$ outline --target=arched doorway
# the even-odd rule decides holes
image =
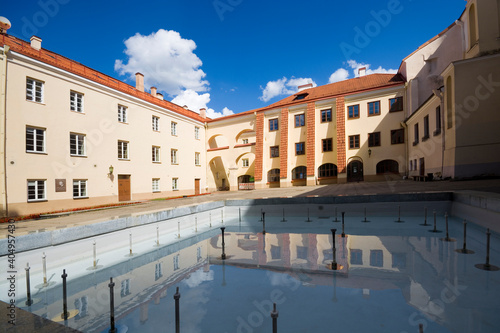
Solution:
[[[364,180],[363,171],[363,162],[361,158],[355,157],[348,163],[347,168],[347,181],[350,182],[357,182],[362,181]]]
[[[238,177],[238,189],[241,190],[251,190],[255,189],[254,182],[254,177],[250,175],[243,175]]]

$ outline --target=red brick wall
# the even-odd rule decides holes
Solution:
[[[289,118],[288,108],[281,108],[280,127],[280,148],[279,146],[280,154],[280,178],[283,179],[287,178],[288,168],[288,116]]]
[[[256,139],[255,152],[254,173],[254,177],[255,181],[262,181],[263,156],[263,146],[264,124],[264,113],[257,113],[256,118]]]
[[[345,130],[345,104],[344,97],[340,97],[336,99],[336,114],[337,136],[337,163],[338,173],[346,173],[346,153]]]
[[[307,103],[306,120],[307,135],[306,142],[306,148],[307,170],[307,176],[314,176],[315,172],[315,103],[313,102]]]

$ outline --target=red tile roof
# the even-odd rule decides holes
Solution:
[[[290,106],[307,103],[308,102],[337,97],[386,88],[394,86],[403,85],[405,82],[404,78],[399,74],[373,74],[364,76],[312,88],[303,90],[293,95],[287,97],[266,107],[261,108],[219,118],[210,120],[210,122],[214,122],[227,119],[250,114],[250,113],[259,112],[281,107]],[[306,94],[307,94],[304,98],[296,100],[296,96]]]
[[[194,111],[187,110],[180,106],[170,102],[153,96],[149,93],[140,91],[130,85],[102,73],[94,70],[77,62],[55,53],[44,49],[37,50],[32,48],[30,43],[12,36],[4,34],[0,34],[0,46],[8,45],[11,50],[40,61],[96,82],[143,100],[177,113],[198,121],[205,122],[211,118],[204,118]]]

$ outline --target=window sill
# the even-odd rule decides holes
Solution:
[[[172,189],[172,191],[179,191],[179,189]]]
[[[391,145],[404,144],[404,142],[391,142]]]
[[[434,136],[440,135],[441,133],[441,129],[436,129],[433,133]]]
[[[279,158],[279,156],[272,156],[269,158]]]
[[[161,193],[161,191],[159,190],[156,190],[152,191],[152,193]]]
[[[48,202],[48,200],[46,199],[39,199],[35,200],[29,200],[26,202],[31,203],[44,202]]]
[[[337,179],[337,176],[329,176],[327,177],[318,177],[317,179],[318,181],[322,180]]]
[[[159,130],[158,130],[153,129],[153,132],[160,133],[162,132]]]
[[[201,164],[195,164],[196,167],[201,167]]]
[[[424,142],[428,140],[429,138],[429,136],[427,135],[423,137],[422,138],[422,142]]]
[[[81,111],[71,110],[69,111],[73,113],[85,115],[85,112]]]
[[[401,112],[404,110],[402,109],[398,110],[390,110],[389,113]]]
[[[368,114],[368,117],[380,116],[381,114],[382,113],[378,113],[374,114]]]
[[[413,142],[412,145],[414,146],[418,145],[419,142],[417,141],[415,142]]]
[[[73,197],[74,200],[89,199],[89,197],[87,196],[83,197]]]
[[[45,106],[46,104],[44,102],[40,102],[29,100],[25,100],[28,102],[35,103],[36,104]]]
[[[122,124],[126,125],[130,124],[128,122],[118,121],[118,122]]]
[[[348,117],[348,120],[353,120],[360,119],[360,117]]]
[[[161,161],[152,161],[153,164],[161,164]]]
[[[31,154],[44,155],[48,155],[48,153],[44,152],[31,151],[27,151],[25,152]]]
[[[130,161],[130,159],[120,158],[117,159],[120,161]]]
[[[89,157],[86,155],[80,155],[74,154],[70,154],[71,157],[76,157],[85,158]]]

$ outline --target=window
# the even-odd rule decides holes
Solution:
[[[242,166],[245,167],[249,167],[249,159],[242,159]]]
[[[296,250],[297,258],[298,259],[308,260],[308,247],[304,246],[296,246]]]
[[[390,173],[394,174],[398,174],[399,172],[399,165],[397,161],[391,160],[384,160],[377,163],[376,168],[376,173],[379,174],[390,174]]]
[[[391,144],[403,144],[404,142],[404,129],[399,129],[395,130],[391,130]]]
[[[381,250],[370,250],[370,266],[375,267],[383,267],[383,251]]]
[[[389,99],[389,112],[393,112],[402,111],[403,109],[403,97],[395,97],[397,98],[393,98]]]
[[[360,135],[351,135],[353,136],[349,136],[349,149],[356,149],[360,147]]]
[[[305,153],[305,144],[304,142],[300,142],[295,144],[296,148],[296,155],[304,155]]]
[[[128,149],[128,142],[124,141],[118,141],[118,159],[121,159],[126,160],[129,158]]]
[[[271,245],[271,251],[270,249],[271,255],[271,259],[276,260],[282,259],[281,258],[281,247],[279,246]]]
[[[87,180],[73,180],[73,198],[86,198],[87,196]]]
[[[118,121],[123,123],[127,123],[127,107],[120,105],[118,105]]]
[[[242,144],[248,144],[249,143],[249,139],[242,139]]]
[[[405,269],[406,267],[406,253],[393,253],[392,256],[392,268]]]
[[[46,181],[44,180],[28,180],[27,184],[28,196],[28,202],[33,201],[47,200],[46,199]]]
[[[292,180],[305,179],[306,179],[307,168],[304,166],[298,166],[292,170]]]
[[[447,129],[449,129],[453,127],[453,98],[452,93],[453,91],[452,80],[451,76],[448,76],[446,82],[445,90],[446,100],[446,119]]]
[[[331,122],[332,120],[332,110],[330,109],[326,109],[328,110],[322,110],[321,113],[321,121],[322,123],[327,122]]]
[[[409,166],[409,170],[412,171],[413,169],[413,160],[410,160]]]
[[[178,190],[178,178],[172,178],[172,190]]]
[[[156,116],[152,116],[152,130],[155,131],[159,131],[160,129],[159,124],[160,118]]]
[[[373,102],[369,102],[368,105],[368,116],[380,115],[380,101],[377,101]]]
[[[417,161],[417,159],[414,159],[413,163],[414,167],[414,170],[418,170]]]
[[[85,156],[86,152],[85,147],[86,140],[86,136],[81,134],[70,133],[70,154],[74,156]]]
[[[298,114],[300,115],[295,115],[295,127],[300,127],[305,126],[305,114]]]
[[[375,132],[373,133],[369,133],[368,136],[368,146],[371,147],[381,146],[380,132]]]
[[[178,164],[177,157],[177,149],[171,149],[171,164]]]
[[[266,180],[270,183],[275,182],[279,182],[280,180],[280,169],[271,169],[268,173],[268,180]]]
[[[130,294],[130,279],[126,279],[126,280],[121,281],[121,291],[120,293],[121,297],[124,297]]]
[[[468,48],[472,48],[477,42],[476,12],[474,4],[472,4],[469,9],[469,33],[470,47]]]
[[[152,146],[152,162],[161,162],[160,157],[160,147],[156,146]]]
[[[162,263],[156,263],[155,266],[155,281],[159,279],[163,276],[162,271]]]
[[[195,135],[195,139],[198,140],[200,139],[200,128],[196,126],[195,127],[194,131]]]
[[[26,100],[35,102],[42,103],[44,102],[43,97],[43,89],[44,83],[41,81],[36,80],[28,78],[27,77],[26,84]]]
[[[348,106],[348,119],[352,119],[359,118],[359,105],[350,105],[352,106]]]
[[[439,105],[438,107],[436,107],[435,115],[436,117],[436,128],[434,132],[434,135],[439,135],[441,132],[441,109]]]
[[[71,91],[70,94],[70,110],[73,111],[81,113],[83,113],[83,94],[78,93],[73,91]]]
[[[270,157],[273,158],[279,157],[279,146],[271,146],[270,149]]]
[[[322,151],[325,152],[329,152],[333,151],[333,142],[332,138],[327,138],[329,139],[322,139]]]
[[[426,115],[423,120],[424,122],[424,135],[422,139],[423,142],[429,138],[429,117],[430,116]]]
[[[160,192],[160,179],[158,178],[153,178],[152,181],[152,192]]]
[[[199,152],[195,152],[195,164],[196,166],[200,166],[200,154]]]
[[[45,131],[44,129],[28,127],[26,129],[26,152],[44,153],[45,151]]]
[[[302,94],[295,95],[297,96],[294,98],[294,102],[296,100],[301,100],[308,96],[308,93],[304,93]]]
[[[413,144],[414,146],[418,144],[419,142],[419,127],[417,122],[414,126],[414,140]]]
[[[177,123],[175,122],[171,122],[171,135],[173,136],[177,136]]]
[[[363,265],[362,254],[362,250],[360,249],[350,249],[350,263],[353,265]]]
[[[274,118],[276,119],[270,119],[269,122],[269,131],[277,131],[279,127],[278,126],[278,118]]]
[[[329,163],[328,163],[321,165],[318,169],[318,176],[319,178],[330,177],[336,177],[337,175],[337,167],[335,164]]]

